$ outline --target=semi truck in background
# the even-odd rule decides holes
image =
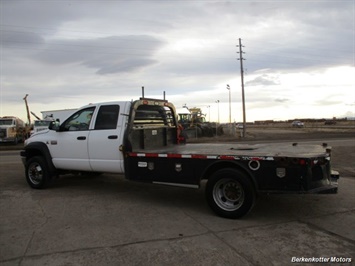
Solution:
[[[0,118],[0,143],[12,143],[16,144],[23,141],[27,138],[27,135],[28,131],[24,121],[18,118],[19,117],[9,116],[5,116]]]

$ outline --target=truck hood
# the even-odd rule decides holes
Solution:
[[[50,129],[44,129],[39,131],[38,131],[34,133],[31,137],[37,136],[40,135],[47,134],[49,130]]]
[[[49,134],[49,131],[51,130],[47,129],[45,130],[44,130],[34,133],[27,139],[26,138],[24,145],[25,143],[25,146],[30,143],[36,141],[38,137],[41,138],[41,136],[48,134]]]

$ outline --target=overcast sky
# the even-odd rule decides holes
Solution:
[[[30,110],[40,116],[42,111],[75,108],[94,102],[138,99],[141,95],[141,86],[145,87],[145,96],[162,98],[164,90],[168,99],[177,106],[200,107],[215,122],[220,112],[220,122],[229,122],[229,92],[225,85],[231,85],[232,121],[242,121],[242,102],[239,52],[238,41],[242,40],[247,121],[272,119],[277,120],[301,118],[325,118],[355,116],[355,59],[354,54],[355,0],[319,0],[245,1],[201,0],[197,1],[179,0],[172,1],[64,0],[0,0],[0,72],[1,99],[0,116],[13,115],[27,121],[23,98],[27,93]]]

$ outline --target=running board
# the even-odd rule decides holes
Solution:
[[[173,186],[180,187],[189,188],[193,188],[198,189],[199,187],[198,185],[188,184],[171,183],[167,182],[158,182],[154,181],[151,183],[155,184],[164,185]]]

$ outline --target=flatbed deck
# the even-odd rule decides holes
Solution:
[[[215,144],[206,143],[202,144],[191,144],[170,146],[158,149],[143,149],[134,151],[134,153],[140,154],[161,154],[172,155],[176,154],[185,155],[194,155],[194,157],[198,157],[199,155],[208,156],[228,156],[265,157],[282,157],[305,158],[314,158],[329,155],[331,147],[326,145],[309,145],[289,143],[255,144],[235,144],[231,143],[225,144]]]

